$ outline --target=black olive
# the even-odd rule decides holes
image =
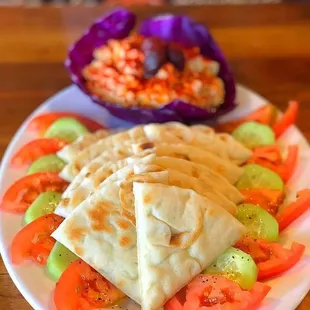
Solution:
[[[156,38],[145,38],[143,42],[141,47],[145,57],[144,64],[144,69],[143,74],[144,78],[149,79],[153,77],[164,64],[168,61],[167,56],[167,45],[163,42]]]
[[[184,70],[185,62],[185,57],[183,52],[182,49],[178,46],[174,44],[169,44],[168,47],[168,61],[172,63],[179,71],[183,71]]]

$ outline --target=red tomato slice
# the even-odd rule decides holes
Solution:
[[[299,261],[303,254],[305,249],[304,245],[294,242],[292,244],[290,249],[286,249],[282,247],[279,243],[269,242],[265,240],[261,239],[254,239],[249,237],[245,237],[236,243],[235,247],[251,255],[257,265],[259,271],[258,274],[258,280],[263,280],[280,275],[282,273],[288,270],[292,267]]]
[[[117,301],[125,297],[125,295],[102,276],[87,264],[81,260],[77,260],[71,264],[64,272],[56,285],[56,288],[54,292],[54,301],[57,310],[73,310],[78,309],[89,310],[97,308],[104,308],[112,305]]]
[[[288,153],[286,158],[284,162],[281,166],[278,167],[277,172],[280,175],[284,182],[287,182],[292,176],[295,170],[297,163],[299,150],[297,145],[290,145],[288,148]]]
[[[278,146],[277,145],[273,145],[271,146],[265,146],[257,148],[253,151],[253,155],[252,156],[249,160],[250,163],[255,163],[255,160],[260,159],[268,160],[268,161],[273,163],[276,164],[280,164],[282,163],[282,159],[281,152]]]
[[[20,264],[29,258],[33,259],[40,264],[45,265],[48,257],[56,241],[50,236],[58,227],[64,219],[56,214],[48,214],[50,215],[45,215],[35,220],[20,230],[14,238],[11,247],[11,258],[13,264]]]
[[[7,211],[21,213],[25,212],[32,203],[37,197],[40,193],[44,192],[49,191],[63,192],[67,187],[69,183],[64,180],[56,173],[51,173],[47,172],[45,173],[38,173],[26,176],[15,182],[5,193],[0,204],[0,209]]]
[[[20,167],[24,165],[30,164],[37,159],[45,155],[52,154],[57,152],[65,146],[68,142],[55,138],[44,138],[40,139],[36,139],[26,144],[15,154],[11,160],[11,164],[15,167]]]
[[[288,128],[296,122],[298,112],[299,108],[299,103],[296,101],[290,101],[287,109],[281,118],[277,121],[275,123],[273,126],[273,130],[275,133],[276,137],[278,137],[282,135]]]
[[[291,224],[294,221],[304,213],[310,208],[310,191],[308,188],[297,193],[297,200],[288,206],[282,211],[281,211],[277,214],[276,218],[279,224],[279,230],[281,231]]]
[[[75,118],[83,124],[91,131],[96,131],[105,127],[96,122],[86,117],[84,117],[75,113],[69,112],[51,112],[53,113],[48,113],[40,115],[32,119],[28,125],[28,129],[37,133],[41,135],[42,136],[50,126],[50,125],[58,119],[64,117],[71,117]]]
[[[284,192],[279,190],[261,189],[247,189],[245,190],[240,190],[241,193],[244,197],[244,203],[248,203],[256,205],[258,205],[263,208],[267,211],[274,216],[275,216],[278,211],[279,206],[284,202],[285,196]]]
[[[275,107],[273,105],[269,104],[269,105],[264,106],[255,111],[248,115],[238,120],[236,120],[224,123],[218,125],[216,129],[219,131],[221,131],[229,133],[233,132],[234,130],[242,124],[246,122],[253,121],[268,125],[272,125],[275,121],[277,115],[277,111]]]
[[[253,156],[249,159],[248,163],[253,163],[261,165],[277,173],[282,178],[285,183],[290,179],[293,174],[295,170],[298,158],[298,145],[290,145],[288,148],[288,152],[287,157],[283,163],[281,158],[281,154],[276,154],[281,151],[275,147],[269,148],[271,149],[265,148],[260,148],[254,151]]]
[[[270,287],[264,284],[257,282],[250,291],[244,290],[235,282],[223,276],[200,275],[187,286],[186,296],[186,300],[184,304],[180,301],[180,297],[177,296],[179,293],[168,302],[165,307],[166,310],[203,310],[207,309],[214,310],[246,310],[255,309],[261,302],[270,290]]]

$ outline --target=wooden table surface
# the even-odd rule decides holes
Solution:
[[[301,102],[301,110],[298,125],[309,139],[310,131],[310,5],[278,4],[277,5],[188,7],[179,8],[167,7],[160,8],[138,7],[132,9],[142,18],[161,12],[186,13],[209,26],[212,32],[229,59],[237,81],[260,93],[282,109],[289,99],[295,98]],[[75,40],[90,23],[106,11],[107,6],[87,8],[76,7],[56,8],[0,8],[0,153],[1,157],[14,133],[26,117],[48,97],[70,84],[68,77],[63,65],[68,45]],[[0,261],[0,309],[7,310],[15,309],[24,310],[31,309],[15,287],[7,273],[2,261]],[[303,310],[310,309],[310,296],[309,293],[298,309]]]

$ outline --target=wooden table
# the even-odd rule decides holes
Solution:
[[[298,125],[309,139],[310,135],[310,5],[292,5],[281,5],[193,7],[174,8],[170,7],[159,8],[143,7],[134,8],[140,18],[147,17],[160,12],[186,13],[200,21],[207,24],[229,59],[237,81],[257,91],[279,107],[284,108],[288,100],[294,98],[301,102],[301,110]],[[92,8],[79,7],[53,8],[34,8],[30,9],[20,8],[0,8],[0,17],[0,151],[1,155],[15,132],[25,118],[30,113],[47,98],[71,83],[63,66],[68,45],[75,40],[94,19],[104,13],[107,7]],[[14,309],[25,310],[31,308],[17,290],[8,275],[2,262],[0,262],[0,309],[7,310]],[[303,310],[310,309],[310,296],[309,293],[298,309]]]

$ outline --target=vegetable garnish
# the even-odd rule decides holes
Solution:
[[[290,179],[293,174],[295,170],[298,158],[298,145],[289,145],[287,151],[287,156],[285,160],[282,160],[280,151],[279,147],[274,145],[274,146],[258,148],[254,150],[253,155],[248,161],[248,163],[254,163],[265,167],[277,173],[281,177],[284,182],[286,182]]]
[[[287,109],[283,115],[280,119],[276,121],[272,128],[275,133],[276,137],[278,137],[282,135],[290,126],[294,124],[297,118],[297,116],[299,108],[299,103],[296,101],[290,101]]]
[[[262,188],[274,190],[284,190],[284,184],[280,176],[276,173],[271,170],[260,165],[254,164],[248,164],[244,166],[244,170],[243,174],[236,184],[236,187],[240,190],[251,189],[255,188],[258,189]]]
[[[223,276],[199,275],[196,279],[189,283],[187,287],[175,295],[165,306],[165,310],[201,310],[205,309],[216,310],[222,310],[226,309],[235,310],[244,310],[255,309],[261,302],[270,290],[270,287],[260,282],[256,282],[251,290],[248,291],[241,289],[237,283]]]
[[[43,136],[47,130],[54,122],[60,118],[65,117],[71,117],[76,119],[83,124],[91,131],[96,131],[103,128],[103,126],[96,122],[88,118],[82,116],[76,113],[68,112],[53,112],[49,113],[43,114],[37,116],[30,121],[27,128],[30,130],[35,132],[41,136]]]
[[[81,136],[86,134],[89,133],[88,129],[80,122],[74,118],[70,117],[62,117],[64,118],[60,118],[54,122],[52,124],[47,130],[44,135],[45,137],[62,139],[63,140],[69,143],[73,142]]]
[[[20,179],[13,184],[5,193],[0,204],[0,209],[7,211],[19,213],[24,213],[37,197],[40,193],[50,191],[54,191],[62,193],[68,186],[68,182],[59,177],[57,173],[45,172],[47,173],[38,173],[26,176]]]
[[[272,241],[277,241],[279,237],[279,227],[278,223],[274,217],[261,207],[250,204],[243,204],[238,206],[237,212],[235,216],[243,224],[244,224],[248,231],[248,235],[254,238],[261,238],[265,240]]]
[[[237,120],[232,121],[219,124],[216,128],[217,131],[231,133],[238,127],[242,124],[248,122],[256,122],[262,124],[268,125],[272,125],[275,121],[277,116],[277,110],[273,105],[269,104],[268,104],[256,110],[248,115]]]
[[[238,127],[232,132],[232,136],[238,141],[247,147],[252,149],[263,146],[273,145],[275,142],[275,137],[274,133],[270,127],[266,125],[255,122],[246,122]]]
[[[279,228],[281,232],[284,229],[288,226],[299,217],[308,210],[310,209],[310,189],[304,189],[306,190],[299,191],[297,194],[297,200],[289,205],[279,212],[276,216],[276,218],[279,224]]]
[[[70,266],[64,271],[56,285],[56,288],[54,292],[54,302],[57,310],[80,309],[88,309],[103,308],[111,306],[121,299],[125,297],[123,293],[115,287],[102,276],[80,259],[68,265]]]
[[[78,259],[78,257],[68,249],[60,243],[56,242],[47,260],[47,262],[46,267],[49,274],[52,278],[53,280],[58,281],[60,277],[70,264]]]
[[[20,264],[30,257],[42,265],[46,264],[47,259],[56,241],[50,236],[58,227],[64,219],[56,214],[48,214],[50,215],[45,215],[35,220],[20,230],[14,238],[11,247],[11,256],[13,264]]]
[[[50,214],[54,212],[57,206],[61,199],[61,194],[56,192],[44,192],[39,195],[26,211],[24,219],[25,223],[28,224],[38,218],[44,215]]]
[[[253,151],[252,157],[248,160],[248,163],[255,163],[259,164],[258,161],[261,160],[266,160],[272,163],[277,164],[281,164],[282,162],[282,157],[281,152],[279,146],[275,145],[272,145],[268,146],[264,146],[255,148]]]
[[[292,267],[299,261],[303,254],[305,249],[304,245],[294,242],[292,244],[290,249],[286,249],[282,247],[279,243],[271,242],[261,239],[254,239],[248,236],[238,241],[234,246],[251,255],[257,265],[259,271],[258,274],[258,280],[265,280],[278,275],[288,270]]]
[[[278,211],[279,207],[283,202],[285,198],[285,193],[281,190],[274,190],[262,188],[257,189],[254,188],[252,189],[239,190],[244,197],[244,203],[248,203],[252,204],[257,205],[269,212],[271,215],[275,216]]]
[[[243,289],[251,289],[257,280],[257,276],[258,270],[256,265],[254,261],[251,256],[244,252],[238,249],[231,247],[219,256],[216,261],[211,264],[203,273],[210,275],[220,275],[225,276],[230,279],[237,282]]]
[[[39,158],[31,164],[31,165],[28,170],[28,174],[31,174],[41,172],[55,172],[59,173],[64,167],[66,164],[64,161],[55,155],[53,154],[49,154],[51,155],[46,155]]]
[[[17,168],[30,164],[42,156],[55,153],[64,147],[67,143],[66,141],[55,138],[43,138],[41,139],[37,139],[30,142],[26,144],[15,154],[11,160],[12,165]]]

